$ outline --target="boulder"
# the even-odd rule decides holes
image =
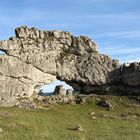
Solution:
[[[106,100],[102,99],[104,100],[101,100],[98,104],[99,106],[104,107],[111,111],[112,109],[113,111],[113,106],[110,101]]]
[[[54,94],[57,95],[55,94],[62,95],[66,95],[67,90],[65,89],[64,89],[63,85],[59,85],[55,87],[55,88]]]
[[[80,125],[78,125],[74,128],[68,128],[68,130],[73,130],[83,132],[88,132],[84,129],[83,129],[82,125],[78,124]]]
[[[66,95],[73,95],[73,90],[72,89],[68,89],[66,92]]]

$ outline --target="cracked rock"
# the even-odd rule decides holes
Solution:
[[[28,28],[27,26],[18,27],[15,31],[16,37],[11,37],[7,40],[0,41],[0,49],[6,53],[0,56],[0,105],[4,105],[1,99],[5,100],[5,104],[12,100],[14,106],[14,100],[21,97],[28,97],[32,96],[36,92],[38,92],[39,87],[45,84],[48,84],[52,82],[57,79],[64,81],[72,85],[74,89],[78,90],[89,91],[87,88],[93,89],[93,87],[97,86],[108,85],[122,82],[129,85],[139,85],[140,77],[139,75],[140,71],[138,68],[140,66],[136,66],[129,71],[125,66],[122,74],[123,80],[121,80],[120,75],[120,65],[118,60],[114,60],[108,56],[99,53],[98,49],[98,45],[91,39],[85,36],[75,37],[70,32],[60,31],[45,31],[39,30],[35,28]],[[128,82],[126,79],[127,77],[129,80]],[[133,82],[136,80],[138,82]]]

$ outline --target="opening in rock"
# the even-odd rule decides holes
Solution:
[[[5,51],[1,50],[0,51],[0,55],[2,55],[6,54]]]
[[[43,86],[40,90],[40,94],[44,96],[51,95],[54,93],[56,86],[58,86],[63,85],[64,89],[68,90],[66,89],[72,89],[73,91],[73,88],[69,85],[64,82],[64,81],[57,80],[49,84]]]

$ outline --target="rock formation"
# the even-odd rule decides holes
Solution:
[[[73,90],[71,89],[65,89],[63,85],[59,85],[57,86],[56,86],[53,94],[56,95],[73,95]]]
[[[132,63],[129,65],[123,65],[122,76],[122,81],[123,83],[131,86],[136,86],[134,87],[139,86],[140,86],[140,63],[134,62],[136,63]]]
[[[29,97],[38,91],[39,87],[43,85],[51,82],[57,79],[65,81],[76,89],[83,91],[94,91],[100,87],[104,87],[104,85],[106,89],[109,85],[123,84],[131,86],[140,86],[140,63],[132,64],[128,67],[123,67],[120,65],[118,60],[114,60],[107,56],[99,53],[97,44],[89,38],[85,36],[75,37],[70,32],[58,31],[42,31],[35,28],[30,28],[23,26],[16,29],[15,32],[16,36],[9,38],[9,40],[0,41],[0,50],[5,52],[5,55],[0,55],[0,106],[11,106],[16,104],[17,98],[24,97]]]

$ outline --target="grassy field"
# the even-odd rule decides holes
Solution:
[[[3,130],[0,133],[0,140],[140,140],[140,107],[136,105],[134,101],[130,101],[127,97],[122,97],[106,96],[113,103],[114,107],[114,111],[109,111],[104,108],[100,107],[96,105],[98,101],[94,101],[81,105],[73,105],[61,104],[55,106],[55,107],[43,109],[29,110],[14,108],[0,108],[0,128]],[[77,124],[81,124],[83,128],[87,131],[86,133],[67,129],[69,128],[73,128],[77,126]],[[91,112],[95,112],[96,119],[92,119],[92,117],[88,114]],[[130,114],[127,117],[122,117],[122,113]]]

